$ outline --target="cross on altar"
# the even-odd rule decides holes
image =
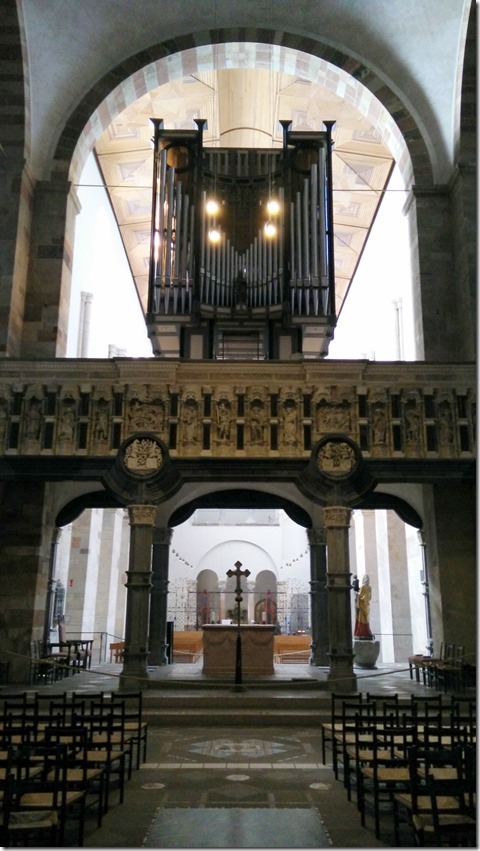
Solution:
[[[241,576],[249,577],[250,573],[249,569],[241,570],[242,564],[239,560],[235,564],[235,570],[229,569],[226,574],[230,578],[235,576],[236,578],[235,600],[237,604],[237,630],[236,653],[235,680],[235,685],[241,685],[242,681],[242,659],[241,636],[240,628],[241,614],[240,605],[242,601]]]

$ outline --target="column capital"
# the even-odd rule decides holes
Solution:
[[[349,528],[352,513],[352,509],[344,506],[332,506],[323,508],[325,527],[330,528]]]
[[[153,543],[161,545],[170,545],[172,539],[173,531],[172,527],[155,527],[153,534]]]
[[[156,517],[157,509],[157,505],[141,504],[128,506],[129,520],[131,526],[154,526]]]
[[[306,530],[308,539],[310,546],[326,545],[326,533],[325,526],[314,528],[307,528]]]

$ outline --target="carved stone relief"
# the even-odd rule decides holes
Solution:
[[[109,402],[105,399],[101,398],[95,402],[93,423],[93,436],[94,442],[98,444],[107,442],[108,438],[109,420]]]
[[[197,447],[199,443],[199,404],[196,395],[192,392],[187,392],[182,400],[180,424],[181,428],[181,444],[186,447]]]
[[[264,446],[265,442],[265,429],[267,418],[267,409],[266,394],[264,390],[255,388],[250,391],[248,400],[247,413],[247,418],[249,442],[251,446],[259,448]]]
[[[162,450],[158,443],[152,439],[146,438],[139,438],[134,440],[126,447],[124,455],[124,465],[131,474],[137,476],[143,476],[150,475],[156,472],[162,464],[163,458]]]
[[[416,454],[419,448],[421,439],[421,414],[416,396],[409,396],[405,403],[404,410],[405,432],[405,454]]]
[[[131,388],[128,406],[128,433],[139,431],[151,431],[157,433],[162,433],[165,426],[165,403],[160,393],[156,391],[152,395],[149,391],[148,384],[141,387],[135,387]]]
[[[281,402],[280,409],[280,422],[281,426],[280,433],[281,442],[285,448],[293,448],[301,444],[298,428],[299,419],[298,404],[293,394],[288,396]]]
[[[315,429],[318,435],[326,434],[336,432],[343,432],[351,435],[352,427],[352,403],[351,399],[347,397],[339,398],[336,388],[330,388],[330,392],[325,392],[316,398],[315,405],[315,419],[314,423]]]
[[[370,419],[371,449],[373,455],[378,454],[384,454],[387,444],[387,425],[386,406],[383,402],[377,401],[371,406]]]
[[[452,406],[449,398],[444,398],[438,403],[437,410],[437,423],[438,445],[439,454],[444,455],[450,455],[453,447],[454,439],[453,423]]]
[[[36,450],[39,446],[41,435],[43,416],[43,388],[39,385],[33,385],[27,389],[25,396],[25,402],[23,412],[24,419],[23,426],[24,446],[26,451]]]
[[[221,444],[229,444],[231,440],[232,426],[232,403],[226,394],[222,394],[216,401],[215,406],[215,414],[216,434],[217,442]]]
[[[73,445],[77,415],[76,414],[76,400],[73,396],[65,395],[60,402],[58,429],[57,436],[59,444],[65,449],[69,449]]]
[[[317,457],[318,468],[321,472],[330,477],[341,477],[349,475],[355,467],[356,461],[355,453],[352,447],[344,441],[328,441],[321,447]]]

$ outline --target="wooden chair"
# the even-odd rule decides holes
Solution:
[[[367,808],[372,805],[373,811],[375,835],[378,840],[380,836],[380,816],[382,804],[386,803],[392,809],[392,795],[399,790],[408,788],[410,776],[407,749],[415,741],[416,733],[415,727],[405,722],[399,725],[387,723],[378,730],[373,723],[372,730],[371,750],[368,761],[360,762],[357,773],[357,804],[360,814],[362,827],[365,826]]]
[[[108,737],[113,748],[121,750],[125,752],[125,765],[128,779],[131,778],[133,765],[134,735],[126,729],[125,706],[125,700],[117,700],[107,703],[94,701],[90,702],[90,712],[93,714],[109,716],[111,723],[111,727],[108,734],[105,732],[95,734],[94,743],[101,745],[106,742]]]
[[[29,683],[34,685],[41,684],[49,684],[55,681],[55,676],[56,672],[53,664],[51,658],[43,653],[43,641],[39,640],[32,640],[30,646],[30,655]]]
[[[353,745],[355,738],[355,726],[357,715],[361,714],[363,710],[370,718],[375,712],[375,705],[365,703],[361,700],[351,699],[343,699],[341,706],[340,719],[336,724],[333,731],[331,743],[332,751],[332,766],[336,780],[339,778],[339,766],[342,765],[345,779],[345,751],[348,745]]]
[[[142,717],[143,707],[143,693],[140,689],[139,691],[121,692],[117,693],[113,692],[111,696],[111,702],[114,707],[118,703],[124,703],[124,725],[126,734],[132,736],[135,748],[136,764],[137,770],[140,766],[140,763],[146,761],[147,750],[148,724]]]
[[[16,805],[21,789],[15,779],[14,774],[10,771],[5,778],[0,778],[0,794],[2,805],[1,815],[0,842],[1,846],[7,848],[13,846],[27,847],[31,845],[38,847],[44,845],[49,848],[58,847],[58,814],[56,810],[17,810]]]
[[[72,726],[59,725],[45,729],[45,742],[46,746],[61,744],[67,746],[67,784],[70,789],[85,789],[87,799],[86,806],[89,806],[88,799],[93,798],[92,804],[97,810],[97,827],[101,826],[103,817],[105,785],[105,771],[103,767],[92,767],[88,760],[88,735],[86,729],[78,725]]]
[[[110,648],[110,663],[112,663],[112,659],[116,663],[122,662],[123,658],[124,646],[124,642],[122,641],[120,642],[116,642],[110,643],[109,650]]]
[[[436,774],[438,779],[451,778],[452,774],[461,776],[461,753],[456,749],[444,749],[437,747],[425,748],[420,745],[416,745],[408,750],[408,758],[409,778],[408,787],[403,791],[394,794],[393,801],[395,844],[399,846],[399,833],[401,816],[404,815],[409,826],[413,830],[413,816],[431,816],[431,799],[430,792],[426,787],[426,778],[430,775]],[[459,809],[460,804],[454,795],[442,799],[442,806],[451,810]]]
[[[465,793],[465,786],[459,766],[449,776],[438,776],[434,771],[427,775],[425,783],[425,792],[429,797],[429,811],[412,812],[412,826],[416,844],[420,846],[431,845],[437,848],[444,846],[477,847],[476,840],[477,829],[476,824],[475,810],[469,810]]]
[[[464,663],[464,647],[459,645],[453,645],[451,655],[444,660],[437,663],[434,668],[435,676],[435,686],[446,693],[450,691],[456,691],[465,692]]]
[[[68,753],[66,745],[40,746],[35,744],[16,747],[12,754],[12,764],[14,768],[16,787],[16,798],[15,807],[20,810],[56,812],[58,820],[58,844],[65,845],[67,826],[73,820],[78,821],[77,837],[78,845],[83,845],[86,793],[84,788],[70,788],[68,784],[67,771],[67,759]],[[43,771],[38,772],[39,765]]]
[[[340,695],[336,693],[332,692],[330,702],[330,721],[321,723],[320,727],[321,735],[321,747],[322,761],[325,766],[326,762],[326,752],[327,746],[332,748],[333,738],[333,734],[335,730],[340,730],[342,725],[343,716],[342,709],[343,704],[346,699],[344,694]],[[352,699],[362,700],[362,694],[352,695]]]
[[[104,814],[109,810],[112,790],[118,788],[119,793],[119,802],[123,804],[126,770],[127,750],[120,748],[115,742],[113,718],[112,713],[92,713],[79,715],[74,712],[72,725],[84,727],[87,731],[87,740],[88,744],[87,757],[88,767],[102,768],[105,772],[104,807]]]

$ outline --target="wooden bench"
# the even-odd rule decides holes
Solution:
[[[274,662],[282,664],[304,664],[308,663],[310,657],[311,635],[276,635],[274,638]]]
[[[174,632],[173,641],[173,663],[194,663],[203,655],[203,630],[193,631],[182,631]]]

